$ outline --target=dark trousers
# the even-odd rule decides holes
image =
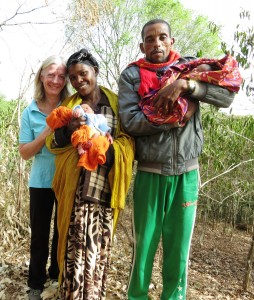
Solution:
[[[49,254],[49,241],[52,215],[54,206],[57,208],[57,204],[54,193],[51,188],[29,188],[30,196],[30,219],[31,233],[30,258],[28,285],[30,288],[42,290],[47,277],[46,267]],[[51,257],[50,266],[48,270],[49,276],[52,279],[58,279],[59,270],[57,262],[57,245],[58,241],[57,222],[57,209],[55,209],[54,224],[54,229],[51,250]]]

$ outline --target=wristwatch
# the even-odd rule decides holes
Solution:
[[[191,80],[187,80],[188,91],[187,94],[190,95],[195,91],[196,85],[195,81],[190,79]]]

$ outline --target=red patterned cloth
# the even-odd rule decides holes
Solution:
[[[139,92],[141,98],[139,105],[149,121],[155,124],[176,123],[183,125],[181,123],[188,108],[188,102],[186,98],[180,97],[178,99],[175,103],[172,113],[165,115],[159,110],[157,114],[154,112],[153,101],[159,90],[172,83],[179,78],[186,79],[191,79],[216,85],[223,87],[235,93],[239,91],[242,80],[238,66],[238,63],[232,56],[228,55],[220,59],[206,59],[206,58],[194,60],[187,63],[171,66],[172,62],[176,61],[180,56],[171,50],[173,59],[163,64],[158,64],[145,63],[144,59],[139,60],[139,61],[132,63],[140,67],[140,72],[141,82]],[[194,69],[203,64],[207,64],[212,67],[212,71],[204,71],[200,72]],[[163,72],[167,68],[162,77],[158,77],[158,72]]]
[[[147,61],[143,58],[142,58],[137,61],[130,64],[131,65],[137,65],[140,69],[140,77],[141,81],[139,89],[139,95],[142,97],[146,95],[152,91],[161,87],[160,82],[157,75],[158,74],[164,73],[168,68],[171,65],[175,62],[180,58],[180,54],[171,50],[170,53],[168,61],[164,63],[154,64]]]

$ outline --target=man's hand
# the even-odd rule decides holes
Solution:
[[[194,114],[196,111],[198,107],[198,101],[190,100],[188,100],[188,109],[184,117],[182,122],[185,123],[190,120],[190,119]]]
[[[162,114],[168,115],[168,114],[172,112],[174,104],[178,97],[184,95],[187,91],[188,93],[188,88],[187,81],[183,79],[178,79],[171,84],[161,89],[155,97],[154,100],[155,113],[156,113],[160,110]]]

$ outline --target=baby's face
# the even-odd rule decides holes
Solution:
[[[91,107],[87,104],[82,104],[81,106],[85,113],[94,113],[94,112]]]

